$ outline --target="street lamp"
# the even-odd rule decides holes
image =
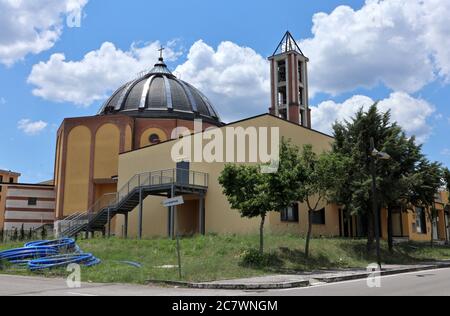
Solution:
[[[380,210],[377,205],[376,196],[376,160],[387,160],[392,159],[390,155],[386,153],[378,151],[375,147],[374,139],[372,136],[370,139],[371,164],[372,182],[372,193],[373,199],[372,203],[373,209],[373,213],[375,217],[375,229],[376,239],[377,259],[377,263],[381,271],[381,258],[380,235]]]

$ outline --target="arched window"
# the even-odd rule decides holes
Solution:
[[[152,144],[157,144],[161,142],[159,135],[158,135],[154,133],[150,135],[149,138],[149,142]]]

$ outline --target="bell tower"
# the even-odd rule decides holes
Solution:
[[[309,107],[308,80],[308,73],[307,66],[309,59],[304,55],[289,30],[284,36],[274,53],[269,59],[271,67],[271,104],[270,113],[281,118],[311,129],[311,113]]]

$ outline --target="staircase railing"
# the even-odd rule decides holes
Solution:
[[[168,169],[142,173],[134,175],[118,192],[105,194],[98,199],[86,212],[78,213],[71,216],[62,221],[61,227],[64,227],[64,232],[69,232],[73,229],[87,225],[91,222],[103,211],[109,209],[113,210],[117,208],[134,190],[143,187],[148,187],[174,184],[199,187],[208,187],[209,177],[208,173],[194,171],[183,169]]]

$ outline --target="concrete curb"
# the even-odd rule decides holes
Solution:
[[[332,283],[364,279],[371,275],[370,273],[361,273],[359,274],[348,275],[333,277],[326,277],[324,278],[316,277],[309,280],[301,280],[292,282],[270,283],[239,284],[229,283],[196,283],[176,281],[154,280],[148,280],[149,284],[163,284],[163,285],[197,289],[220,290],[263,290],[284,289],[306,287],[311,286],[318,282],[328,283]],[[450,268],[450,262],[448,263],[436,264],[432,264],[424,266],[400,269],[386,270],[381,272],[381,276],[397,275],[414,272],[438,269]]]

